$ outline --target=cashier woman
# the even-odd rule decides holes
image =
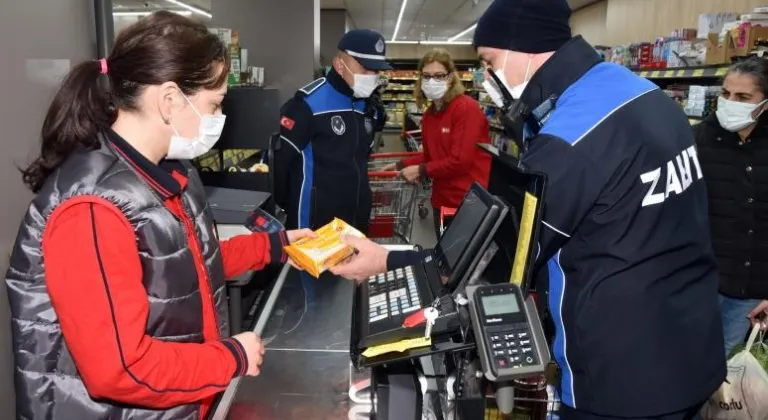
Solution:
[[[657,86],[622,67],[603,61],[582,37],[572,37],[569,25],[570,9],[565,0],[496,0],[479,20],[473,39],[480,60],[500,79],[498,84],[488,79],[484,87],[499,106],[512,105],[525,115],[508,127],[517,140],[525,140],[527,147],[521,158],[523,165],[546,174],[548,178],[538,250],[538,265],[549,270],[549,309],[557,327],[552,353],[561,370],[561,419],[652,419],[679,420],[695,418],[704,403],[723,382],[726,371],[717,293],[718,277],[708,227],[706,187],[700,169],[693,137],[685,114]],[[393,266],[399,258],[368,242],[352,241],[359,253],[355,259],[334,272],[358,279]],[[504,103],[500,100],[505,92],[515,99]]]
[[[245,235],[219,242],[200,179],[187,161],[208,151],[219,138],[225,118],[221,111],[229,65],[227,48],[204,25],[171,12],[157,12],[121,32],[109,57],[77,64],[68,74],[50,106],[42,128],[41,154],[23,171],[24,181],[36,195],[21,224],[5,279],[12,311],[16,406],[18,419],[204,419],[215,397],[235,377],[258,374],[264,352],[260,339],[250,331],[230,338],[224,281],[241,273],[284,261],[283,245],[309,233],[303,231]],[[108,82],[109,90],[103,90],[99,81]]]

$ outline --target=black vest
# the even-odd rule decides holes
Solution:
[[[20,227],[6,276],[6,284],[11,305],[17,417],[27,419],[198,419],[200,405],[192,404],[167,410],[152,410],[94,401],[89,396],[61,334],[60,326],[46,290],[41,241],[48,217],[59,204],[72,197],[90,195],[101,197],[116,205],[124,214],[134,228],[144,274],[143,283],[148,293],[150,307],[146,333],[157,339],[180,342],[203,342],[202,300],[193,256],[188,246],[183,222],[177,219],[165,206],[163,201],[102,136],[99,150],[74,152],[48,179],[29,207]],[[229,335],[224,271],[219,245],[202,183],[194,170],[190,166],[188,184],[182,195],[185,210],[196,226],[196,231],[211,282],[220,333],[224,337]],[[174,279],[169,279],[163,273],[174,273]]]
[[[720,273],[720,292],[726,295],[739,298],[768,299],[768,116],[764,115],[746,143],[742,142],[737,134],[724,130],[713,115],[695,126],[696,138],[699,158],[708,188],[710,226],[712,242]]]

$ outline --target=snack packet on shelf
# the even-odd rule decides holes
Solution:
[[[342,242],[341,235],[348,235],[365,238],[362,233],[342,220],[335,217],[335,219],[315,232],[317,238],[304,238],[289,245],[284,248],[289,257],[298,265],[307,272],[317,278],[325,271],[349,257],[354,253],[354,249]]]

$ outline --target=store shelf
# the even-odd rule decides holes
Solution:
[[[657,70],[650,70],[634,71],[634,73],[642,77],[650,79],[666,79],[689,78],[710,78],[721,77],[727,74],[729,66],[725,65],[719,65],[715,66],[709,66],[682,68]]]

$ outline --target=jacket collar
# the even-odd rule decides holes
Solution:
[[[581,36],[576,36],[556,51],[554,55],[542,65],[529,82],[521,97],[522,102],[531,109],[535,109],[550,97],[559,97],[564,91],[578,80],[589,70],[602,61],[592,46],[587,43]]]
[[[331,85],[334,89],[343,94],[353,99],[358,99],[354,97],[354,93],[352,89],[343,78],[335,69],[331,68],[331,70],[326,74],[326,79]]]
[[[126,140],[109,127],[105,131],[106,138],[114,148],[130,165],[142,178],[148,184],[165,199],[168,199],[181,194],[186,186],[186,170],[182,164],[177,161],[163,160],[157,165],[150,161],[129,144]]]

